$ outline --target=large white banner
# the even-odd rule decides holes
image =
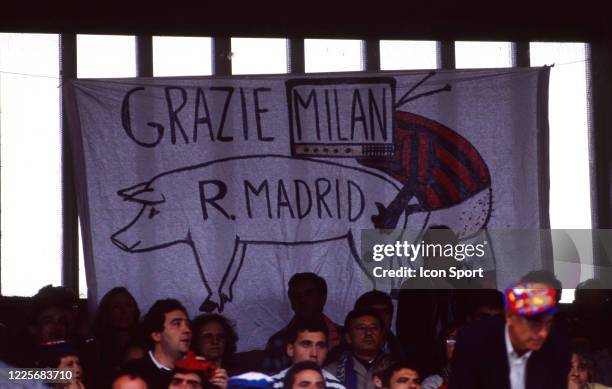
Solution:
[[[294,272],[313,271],[327,279],[329,289],[326,313],[340,323],[358,295],[376,285],[358,261],[361,229],[410,227],[421,230],[432,224],[447,224],[464,240],[483,228],[540,228],[546,223],[547,185],[546,171],[547,107],[548,68],[358,73],[299,76],[146,78],[75,80],[66,85],[70,118],[89,294],[94,303],[113,287],[123,285],[133,293],[144,311],[158,298],[178,297],[194,316],[199,310],[220,312],[237,321],[241,350],[264,346],[267,337],[287,323],[292,314],[286,295],[287,282]],[[539,257],[528,252],[513,253],[514,269],[502,269],[501,286],[517,276],[516,271],[540,266]],[[491,261],[498,270],[504,266],[496,257]]]

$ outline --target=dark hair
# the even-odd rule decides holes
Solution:
[[[381,380],[383,384],[383,387],[388,388],[390,387],[390,380],[393,374],[394,373],[402,369],[409,369],[415,371],[419,375],[419,379],[423,379],[420,375],[420,371],[413,362],[405,361],[401,361],[395,363],[390,366],[384,371],[378,375],[377,375]]]
[[[172,376],[171,380],[175,378],[174,377],[176,373],[185,374],[193,374],[197,375],[200,379],[202,386],[203,389],[213,389],[218,388],[212,384],[206,376],[205,372],[202,370],[192,370],[176,367],[172,370]]]
[[[320,318],[313,318],[305,319],[301,318],[297,318],[291,322],[288,328],[287,337],[287,343],[291,344],[295,342],[299,334],[300,333],[305,331],[312,332],[321,332],[325,334],[326,340],[329,335],[329,331],[327,326],[324,321]]]
[[[472,299],[471,304],[471,313],[474,313],[478,308],[483,307],[493,308],[499,310],[503,312],[504,308],[504,297],[503,293],[497,290],[493,289],[483,289],[481,290],[475,290],[471,295]]]
[[[96,335],[99,336],[111,330],[110,325],[110,315],[111,303],[114,297],[121,294],[127,295],[134,305],[136,313],[136,319],[133,325],[135,327],[137,326],[140,315],[140,311],[137,302],[131,293],[124,287],[115,287],[106,293],[101,299],[95,314],[94,330]]]
[[[361,317],[366,316],[371,316],[375,318],[378,322],[381,330],[385,327],[382,319],[379,314],[375,309],[371,308],[361,308],[359,309],[355,309],[349,312],[345,318],[344,327],[345,331],[349,331],[351,322]]]
[[[327,284],[324,278],[321,277],[314,273],[310,272],[304,272],[302,273],[295,273],[290,279],[288,283],[288,290],[289,296],[291,296],[291,292],[297,283],[306,281],[313,282],[325,298],[327,295]]]
[[[141,379],[142,380],[149,385],[146,378],[146,374],[144,373],[142,368],[137,367],[137,365],[132,364],[128,363],[120,368],[116,373],[112,375],[111,386],[118,379],[123,376],[127,376],[131,380]]]
[[[29,323],[35,323],[41,313],[48,307],[59,307],[65,309],[73,309],[78,306],[79,300],[75,294],[65,287],[55,287],[51,285],[47,285],[40,289],[32,299],[32,304],[29,313]]]
[[[359,297],[355,303],[354,307],[355,309],[366,308],[376,305],[383,304],[390,308],[391,311],[393,311],[393,306],[391,298],[387,293],[377,290],[373,290],[363,294]]]
[[[372,367],[372,376],[376,376],[382,380],[382,374],[391,366],[397,363],[399,361],[390,354],[383,354],[380,358],[379,357]]]
[[[585,366],[587,373],[587,379],[590,383],[593,380],[595,371],[595,364],[594,359],[590,353],[580,347],[573,347],[572,354],[576,354],[583,362]]]
[[[547,284],[557,291],[556,302],[558,303],[561,298],[562,288],[562,284],[556,277],[553,273],[547,270],[532,270],[526,274],[522,277],[521,281],[528,282],[534,282]]]
[[[225,345],[222,359],[225,359],[232,355],[236,352],[237,346],[238,336],[231,321],[223,316],[218,314],[201,314],[192,321],[191,325],[193,333],[191,344],[191,348],[196,354],[201,355],[201,350],[199,344],[199,332],[203,326],[209,323],[214,322],[218,323],[222,326],[225,337]]]
[[[324,385],[325,381],[321,367],[317,366],[319,365],[313,361],[303,361],[295,364],[288,370],[285,376],[283,383],[283,389],[292,389],[293,385],[295,381],[295,376],[300,372],[306,370],[313,370],[319,372],[323,378]]]
[[[80,354],[77,346],[74,342],[66,341],[62,341],[55,344],[42,346],[38,349],[37,362],[38,367],[58,368],[62,358],[69,356],[75,356],[80,358]]]
[[[164,328],[165,316],[168,313],[176,310],[180,310],[184,312],[186,316],[188,316],[185,308],[177,299],[162,299],[156,301],[151,307],[144,317],[143,322],[143,330],[145,335],[146,343],[149,348],[153,348],[153,341],[150,335],[154,332],[163,332]]]

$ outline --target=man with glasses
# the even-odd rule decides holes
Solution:
[[[465,327],[459,334],[453,356],[449,385],[449,389],[467,389],[492,388],[515,389],[566,389],[570,360],[570,348],[566,337],[559,333],[551,330],[558,303],[556,290],[547,284],[521,281],[507,289],[505,295],[506,310],[504,317],[499,316],[476,321]]]
[[[344,385],[348,389],[373,389],[372,372],[375,365],[385,354],[383,350],[385,341],[384,323],[377,310],[370,308],[364,308],[350,311],[345,320],[345,340],[349,346],[348,350],[344,351],[335,361],[327,365],[326,369],[336,376]]]

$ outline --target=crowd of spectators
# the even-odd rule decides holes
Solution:
[[[610,292],[595,280],[586,281],[577,288],[575,303],[567,309],[559,304],[561,285],[551,273],[532,271],[503,293],[493,289],[467,290],[411,290],[400,294],[397,314],[395,332],[392,325],[395,311],[391,295],[374,289],[359,297],[341,325],[332,321],[324,312],[327,295],[327,281],[313,273],[296,273],[288,283],[288,296],[295,316],[270,337],[263,351],[237,353],[238,336],[232,318],[210,313],[191,318],[181,302],[173,299],[157,300],[141,318],[139,305],[126,287],[115,287],[100,300],[92,324],[78,307],[78,299],[65,288],[46,286],[33,297],[26,328],[21,331],[2,326],[2,361],[5,366],[69,368],[75,372],[72,382],[51,384],[56,388],[78,389],[115,388],[186,388],[229,389],[252,388],[273,389],[290,388],[313,389],[476,389],[480,388],[521,389],[565,389],[606,388],[612,386],[612,303]],[[422,297],[432,306],[406,303]]]

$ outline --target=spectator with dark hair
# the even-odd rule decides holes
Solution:
[[[344,385],[348,389],[373,389],[372,369],[385,354],[383,348],[385,342],[384,335],[384,323],[376,309],[364,308],[350,311],[345,320],[345,339],[350,348],[339,355],[337,359],[327,365],[326,369],[336,376]]]
[[[549,284],[519,282],[507,289],[505,295],[506,308],[505,317],[498,316],[471,322],[460,331],[452,358],[449,389],[486,389],[490,388],[529,389],[567,389],[567,380],[570,364],[570,351],[568,339],[561,333],[552,329],[553,318],[557,310],[557,299],[556,292]]]
[[[535,283],[542,283],[547,285],[556,290],[556,298],[558,304],[561,299],[562,293],[562,284],[556,277],[553,273],[547,270],[533,270],[524,275],[521,279],[521,281]]]
[[[402,284],[399,293],[396,327],[397,335],[408,358],[420,361],[423,375],[429,375],[435,372],[436,366],[435,354],[432,347],[443,335],[443,331],[451,322],[464,320],[470,300],[468,287],[475,287],[458,281],[451,282],[451,278],[437,277],[407,278]],[[424,232],[423,239],[424,244],[444,247],[448,245],[455,246],[459,243],[459,239],[452,229],[444,225],[435,225],[430,227]],[[431,250],[434,252],[422,256],[422,268],[432,270],[447,269],[452,266],[459,266],[454,257],[441,250]]]
[[[72,369],[73,373],[70,383],[55,383],[51,386],[56,389],[84,389],[83,378],[83,370],[77,348],[73,342],[57,341],[42,347],[40,351],[40,368]]]
[[[137,370],[125,368],[121,368],[115,375],[112,380],[111,389],[147,389],[148,387],[144,376]]]
[[[585,352],[574,351],[571,358],[571,367],[568,379],[568,389],[610,389],[610,387],[594,382],[594,362]]]
[[[479,320],[481,319],[498,315],[503,315],[504,311],[504,300],[503,293],[497,290],[491,289],[481,289],[479,290],[474,290],[471,294],[470,311],[467,318],[467,321]]]
[[[431,375],[424,379],[421,385],[423,389],[440,389],[444,388],[448,385],[448,381],[450,374],[451,363],[458,333],[461,327],[461,325],[457,323],[451,323],[449,327],[445,332],[445,336],[441,340],[438,347],[440,358],[440,363],[436,373]]]
[[[188,351],[192,335],[186,310],[180,302],[174,299],[157,300],[151,307],[145,316],[143,322],[144,333],[148,346],[148,353],[144,358],[128,362],[128,367],[135,370],[144,376],[149,388],[154,388],[166,389],[172,377],[172,370],[175,366],[176,361],[184,357]]]
[[[88,380],[91,380],[95,373],[94,368],[98,365],[94,344],[87,339],[81,338],[77,336],[80,321],[78,307],[78,297],[66,288],[47,285],[39,290],[32,300],[32,305],[28,313],[28,325],[29,337],[20,342],[20,346],[16,353],[17,355],[16,362],[23,367],[41,367],[41,357],[50,346],[58,342],[70,344],[79,350],[79,354],[82,362],[88,372]],[[88,327],[87,323],[83,323],[83,327]]]
[[[575,318],[572,323],[572,337],[581,338],[588,342],[587,349],[594,362],[594,367],[598,382],[608,386],[612,386],[612,333],[610,329],[612,325],[612,294],[606,283],[599,279],[587,279],[576,286],[575,297],[573,304]]]
[[[397,362],[390,366],[380,375],[383,388],[392,389],[421,389],[420,381],[421,381],[418,369],[412,364],[408,362]]]
[[[76,314],[75,299],[65,288],[48,285],[39,290],[37,294],[31,299],[33,303],[30,312],[30,324],[29,329],[37,345],[45,344],[56,341],[64,341],[73,339],[74,331],[76,327]]]
[[[127,347],[137,341],[143,342],[140,338],[138,323],[140,315],[140,311],[134,298],[128,290],[124,287],[115,287],[105,294],[100,301],[96,313],[94,325],[94,331],[100,356],[100,366],[102,371],[110,374],[115,372],[122,363]]]
[[[326,325],[322,320],[313,318],[307,319],[299,319],[292,322],[288,330],[288,342],[286,346],[287,355],[291,358],[292,365],[305,361],[311,361],[322,367],[326,359],[328,348],[327,341],[328,329]],[[323,377],[327,388],[340,389],[345,389],[341,382],[334,376],[325,370],[322,370]],[[289,368],[288,368],[271,377],[274,381],[274,389],[280,389],[283,387],[284,380]]]
[[[287,335],[288,328],[295,319],[302,318],[308,319],[313,318],[323,320],[328,328],[328,347],[333,348],[341,342],[342,328],[329,319],[323,312],[327,297],[327,283],[322,277],[310,272],[304,273],[297,273],[292,276],[288,283],[288,295],[294,315],[294,316],[286,327],[271,336],[267,342],[265,351],[266,355],[263,362],[263,370],[268,373],[273,373],[284,369],[290,366],[291,362],[286,353]]]
[[[393,365],[398,362],[398,361],[388,354],[385,354],[383,357],[379,358],[372,368],[372,382],[375,389],[388,389],[388,385],[386,388],[383,383],[383,379],[385,379],[385,373],[391,365]]]
[[[237,346],[238,337],[231,322],[223,316],[218,314],[203,314],[194,319],[191,325],[193,333],[191,347],[195,354],[204,357],[205,359],[213,362],[227,370],[229,375],[234,375],[239,368],[233,358],[236,351]]]
[[[391,327],[394,307],[390,295],[384,292],[376,290],[372,290],[360,296],[355,303],[354,309],[372,308],[378,312],[384,324],[385,340],[384,351],[391,354],[395,359],[403,359],[403,354],[401,346],[395,334],[391,331]]]
[[[303,361],[293,365],[287,372],[283,385],[283,389],[326,389],[325,382],[321,368],[314,361]]]

